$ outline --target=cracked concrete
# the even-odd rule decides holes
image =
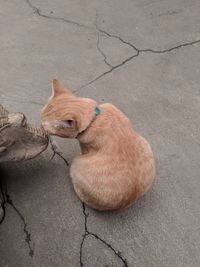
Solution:
[[[118,64],[113,66],[107,62],[107,58],[104,52],[100,49],[99,42],[99,33],[98,34],[97,48],[103,56],[104,57],[104,61],[110,68],[109,70],[104,72],[96,77],[92,80],[81,86],[81,87],[74,91],[75,92],[77,92],[87,86],[95,82],[103,77],[108,74],[119,68],[125,64],[141,54],[142,53],[150,52],[151,53],[155,53],[159,54],[168,53],[181,48],[193,45],[200,43],[200,40],[193,41],[186,43],[180,44],[173,47],[161,50],[155,50],[150,48],[142,49],[137,48],[136,46],[124,40],[120,37],[115,35],[110,34],[107,32],[98,28],[97,28],[99,32],[100,32],[103,33],[109,37],[118,39],[119,40],[124,44],[127,45],[133,49],[135,53]]]
[[[92,28],[86,26],[86,25],[81,24],[75,21],[71,20],[61,17],[52,16],[44,14],[40,9],[41,8],[39,8],[34,5],[33,4],[30,0],[25,0],[26,2],[33,11],[33,12],[39,16],[44,18],[47,19],[59,21],[66,23],[72,24],[72,25],[85,28],[90,29]],[[53,14],[53,11],[49,12],[52,14]]]
[[[106,55],[102,49],[100,43],[100,35],[98,31],[97,36],[97,48],[99,52],[100,52],[104,59],[105,64],[109,66],[108,67],[112,68],[114,66],[110,64],[112,63],[109,63]]]
[[[1,71],[0,102],[8,109],[14,112],[23,110],[32,122],[38,122],[41,108],[51,93],[50,79],[58,77],[80,96],[92,97],[100,103],[112,102],[128,115],[137,131],[142,133],[150,142],[154,151],[157,165],[157,179],[151,191],[129,209],[119,213],[101,213],[91,210],[78,200],[74,192],[69,175],[69,166],[74,156],[80,152],[76,140],[52,139],[48,150],[36,159],[21,164],[4,164],[0,166],[0,197],[2,212],[0,208],[0,266],[84,266],[88,267],[115,266],[132,266],[196,267],[200,265],[200,236],[199,223],[200,217],[199,148],[200,68],[200,47],[199,18],[200,4],[198,0],[186,1],[181,0],[101,1],[62,1],[20,0],[20,3],[2,0],[0,14],[1,33],[0,56]]]
[[[13,202],[8,193],[7,187],[5,181],[0,181],[0,186],[2,197],[2,201],[1,206],[3,210],[3,214],[2,218],[0,222],[0,224],[2,224],[6,216],[6,211],[7,207],[5,206],[9,205],[15,211],[17,215],[20,219],[22,223],[23,227],[23,231],[25,235],[25,242],[26,242],[29,249],[29,256],[33,257],[34,253],[34,251],[31,245],[31,235],[27,229],[27,224],[23,215],[18,209]]]
[[[84,203],[82,203],[83,213],[85,221],[85,232],[84,232],[82,241],[80,247],[80,266],[84,266],[83,259],[83,253],[84,243],[86,242],[86,238],[90,237],[94,237],[95,239],[101,243],[107,248],[112,251],[115,256],[120,260],[123,265],[123,266],[128,267],[128,265],[126,259],[124,259],[121,252],[120,251],[116,251],[116,249],[114,249],[112,245],[111,245],[103,239],[99,237],[99,235],[88,230],[88,226],[87,219],[89,215],[90,214],[86,212],[86,208]],[[102,264],[99,262],[94,263],[96,262],[91,262],[92,265],[97,266],[97,264]],[[87,267],[89,263],[86,263],[86,265]],[[98,265],[101,266],[103,265]]]

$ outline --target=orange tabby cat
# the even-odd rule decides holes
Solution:
[[[86,98],[81,98],[74,95],[68,90],[57,80],[53,80],[53,92],[42,112],[42,125],[49,134],[67,138],[76,138],[79,140],[82,153],[73,160],[70,171],[75,191],[81,200],[91,207],[98,210],[115,210],[127,207],[148,191],[152,184],[155,174],[155,169],[153,153],[148,142],[134,131],[128,118],[118,109],[113,105],[108,103],[98,106],[94,100]]]

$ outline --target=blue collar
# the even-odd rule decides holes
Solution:
[[[101,112],[100,108],[98,107],[96,107],[95,110],[95,115],[98,116]]]
[[[100,115],[101,111],[102,110],[98,107],[96,107],[95,110],[95,116],[90,123],[86,129],[81,132],[77,134],[76,138],[80,137],[80,135],[84,133],[91,125],[94,121],[97,116]]]

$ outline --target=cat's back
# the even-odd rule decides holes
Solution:
[[[132,124],[128,117],[124,113],[111,103],[104,103],[99,106],[100,110],[100,115],[97,117],[87,135],[91,135],[97,145],[98,143],[98,150],[94,153],[88,153],[89,158],[85,154],[83,158],[91,163],[91,161],[102,161],[104,162],[111,158],[111,162],[114,166],[117,163],[123,164],[124,167],[134,168],[137,162],[143,161],[143,164],[149,160],[146,159],[153,159],[153,153],[150,145],[146,139],[139,134],[133,129]]]
[[[115,138],[121,138],[121,134],[126,136],[133,135],[134,133],[131,122],[130,121],[128,117],[119,109],[114,105],[110,103],[104,103],[99,106],[100,110],[100,115],[96,120],[94,123],[94,127],[97,126],[103,126],[102,130],[105,130],[110,138],[114,137],[115,134]]]
[[[87,147],[86,152],[74,159],[72,166],[70,171],[75,190],[81,199],[92,207],[101,210],[116,209],[129,206],[139,197],[143,195],[150,187],[153,181],[155,174],[154,157],[150,146],[146,139],[141,136],[133,130],[132,125],[128,118],[116,107],[110,103],[106,103],[99,106],[101,112],[94,122],[86,135],[92,138],[94,143],[83,144]],[[97,147],[96,151],[93,147]]]
[[[105,126],[106,124],[110,130],[110,136],[107,137],[111,140],[115,140],[119,141],[115,144],[116,149],[118,147],[122,149],[123,150],[118,152],[128,151],[127,150],[133,153],[134,155],[137,150],[139,154],[146,154],[147,152],[152,155],[152,151],[150,145],[146,139],[137,132],[135,130],[133,127],[131,122],[127,116],[120,110],[117,107],[110,103],[107,103],[100,105],[100,107],[102,111],[102,118],[101,120],[105,122]],[[98,120],[97,123],[98,125]]]
[[[131,123],[130,122],[127,116],[118,108],[114,105],[110,103],[105,103],[103,104],[102,104],[99,106],[103,113],[107,116],[111,116],[114,118],[112,119],[117,118],[124,118],[122,119],[126,118],[127,120],[127,122]]]

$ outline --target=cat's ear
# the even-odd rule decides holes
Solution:
[[[54,97],[63,93],[66,93],[71,94],[71,92],[67,89],[66,89],[62,83],[58,80],[57,79],[53,79],[52,84],[52,97]]]
[[[62,121],[64,124],[66,128],[75,129],[76,127],[76,121],[73,119],[69,119]]]

